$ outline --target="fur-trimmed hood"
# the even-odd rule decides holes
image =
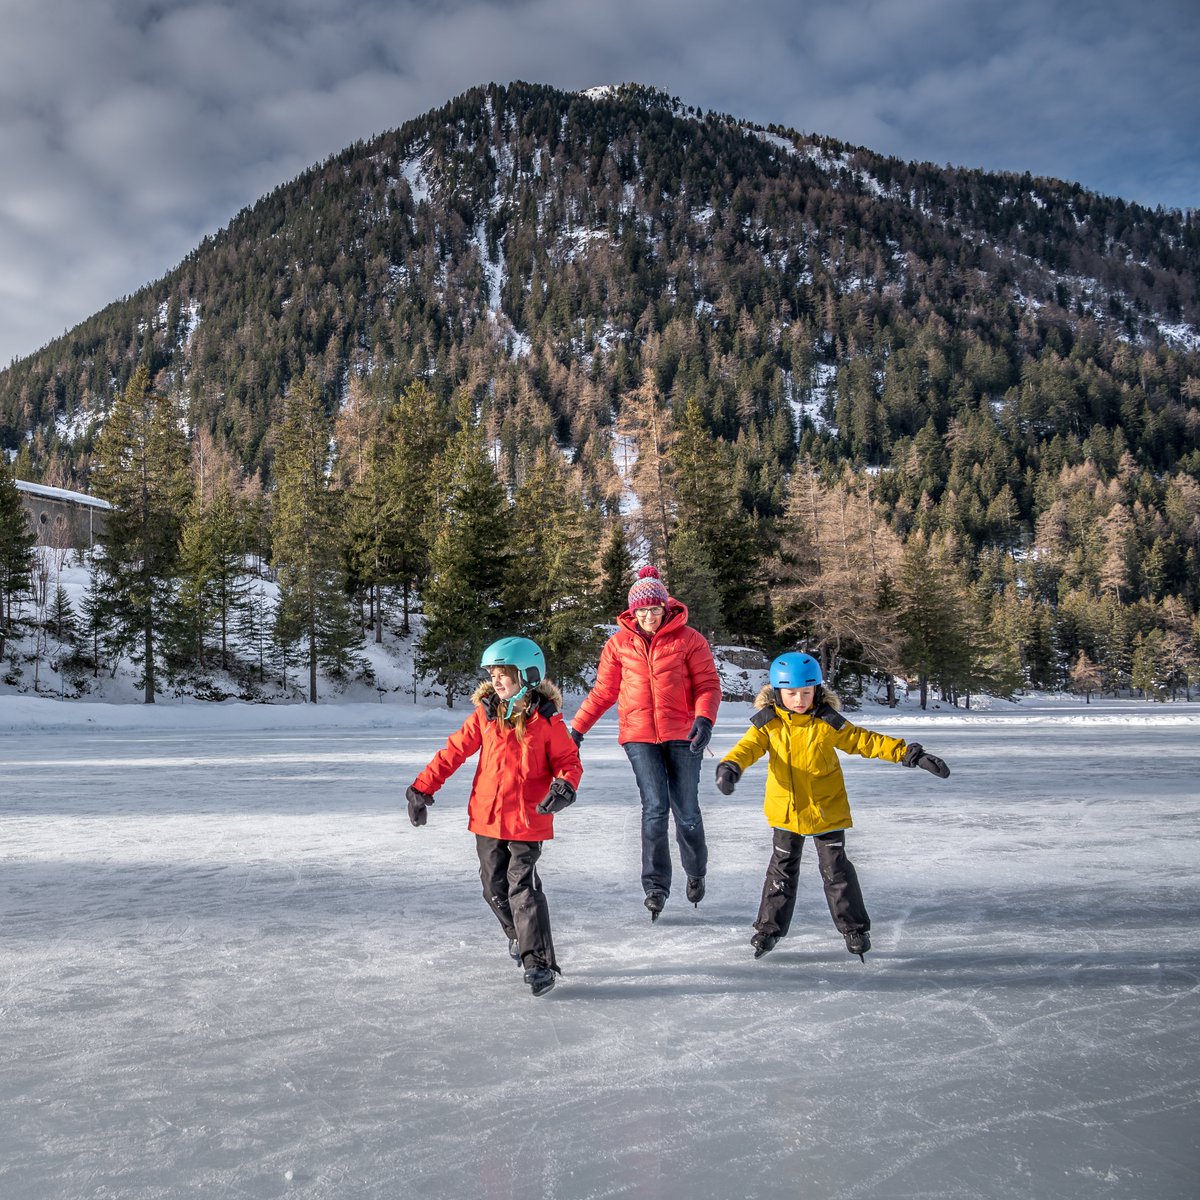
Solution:
[[[562,710],[562,695],[560,690],[550,679],[543,679],[527,694],[533,698],[530,708],[547,717]],[[481,705],[490,710],[495,707],[496,692],[491,682],[484,680],[477,688],[472,696],[472,704]]]
[[[822,685],[818,687],[818,694],[814,705],[814,709],[818,707],[823,703],[840,710],[841,704],[839,697],[834,693]],[[756,709],[761,710],[775,707],[774,690],[769,684],[762,688],[755,700],[754,705]]]

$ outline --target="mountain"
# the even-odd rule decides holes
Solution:
[[[270,485],[282,399],[302,372],[315,379],[328,412],[352,413],[363,394],[389,405],[419,380],[442,408],[480,421],[495,468],[512,495],[539,449],[556,444],[588,511],[600,520],[632,514],[635,535],[682,580],[708,627],[762,646],[809,638],[874,668],[897,660],[897,611],[903,611],[904,662],[918,672],[933,628],[963,630],[962,644],[937,650],[967,690],[973,678],[1056,686],[1098,664],[1112,687],[1183,688],[1200,677],[1200,226],[1198,214],[1146,209],[1060,181],[899,161],[829,139],[693,108],[655,89],[632,84],[575,94],[522,83],[476,88],[400,128],[349,148],[248,207],[161,280],[112,305],[0,375],[0,439],[23,478],[87,488],[97,428],[142,361],[159,389],[184,403],[193,434]],[[986,643],[992,661],[964,663]]]
[[[1083,360],[1114,382],[1135,381],[1144,389],[1143,422],[1163,427],[1152,450],[1160,464],[1195,445],[1177,438],[1198,398],[1180,388],[1200,374],[1200,222],[1175,212],[1151,211],[1056,181],[906,163],[826,139],[698,111],[648,87],[628,86],[576,94],[516,83],[474,89],[441,108],[316,166],[244,211],[164,278],[107,308],[0,375],[0,443],[12,449],[30,434],[34,470],[58,462],[67,482],[85,483],[95,424],[142,356],[149,356],[160,383],[187,393],[193,425],[211,428],[249,469],[270,468],[272,416],[291,378],[315,362],[334,404],[352,377],[388,370],[398,383],[424,375],[444,394],[466,383],[488,404],[509,405],[528,387],[549,404],[560,442],[578,448],[592,422],[605,423],[648,365],[663,395],[684,388],[702,395],[714,433],[730,439],[752,429],[769,438],[789,465],[794,421],[847,457],[884,465],[906,439],[984,406],[1015,409],[1021,439],[1114,427],[1122,415],[1114,397],[1088,397],[1058,365],[1083,341]],[[1054,374],[1070,394],[1027,402],[1004,399],[1032,371]]]

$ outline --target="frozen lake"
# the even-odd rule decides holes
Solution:
[[[640,903],[638,807],[630,769],[608,721],[587,736],[580,802],[559,817],[541,866],[564,977],[548,997],[531,998],[481,897],[464,806],[472,765],[458,772],[418,831],[404,817],[403,788],[464,715],[392,706],[267,710],[72,706],[4,698],[0,710],[0,1195],[6,1200],[113,1198],[590,1198],[998,1198],[1196,1200],[1200,1180],[1200,705],[1024,704],[985,714],[869,712],[856,721],[922,742],[952,766],[949,781],[882,763],[844,760],[856,825],[847,840],[875,926],[866,965],[847,955],[823,901],[814,860],[805,862],[792,936],[758,962],[748,944],[771,841],[761,810],[764,764],[752,767],[731,799],[716,793],[707,759],[701,787],[711,854],[708,898],[694,910],[677,890],[653,927]],[[749,706],[724,705],[713,747],[719,756],[744,729]]]

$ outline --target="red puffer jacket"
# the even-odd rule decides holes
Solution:
[[[639,631],[633,613],[627,609],[616,619],[621,628],[605,643],[598,665],[595,684],[575,714],[571,725],[584,735],[615,702],[618,707],[618,743],[635,742],[659,743],[688,738],[697,715],[715,721],[721,697],[720,682],[708,643],[699,632],[687,626],[688,609],[672,598],[661,628],[650,638]]]
[[[579,754],[560,713],[561,695],[553,685],[544,680],[535,690],[534,698],[544,700],[527,718],[523,742],[512,728],[501,729],[488,711],[495,707],[495,693],[490,683],[482,684],[473,697],[477,707],[412,783],[416,790],[432,796],[468,757],[480,751],[468,807],[468,825],[471,832],[502,840],[543,841],[553,838],[553,815],[536,813],[536,806],[546,797],[553,779],[562,777],[577,789],[582,773]]]

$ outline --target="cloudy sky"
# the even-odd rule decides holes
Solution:
[[[29,353],[91,313],[173,268],[198,242],[259,196],[347,144],[403,123],[476,84],[524,79],[572,90],[629,80],[656,85],[699,107],[833,136],[899,157],[1057,176],[1152,206],[1200,208],[1200,1],[1190,0],[392,0],[0,0],[0,364]]]

